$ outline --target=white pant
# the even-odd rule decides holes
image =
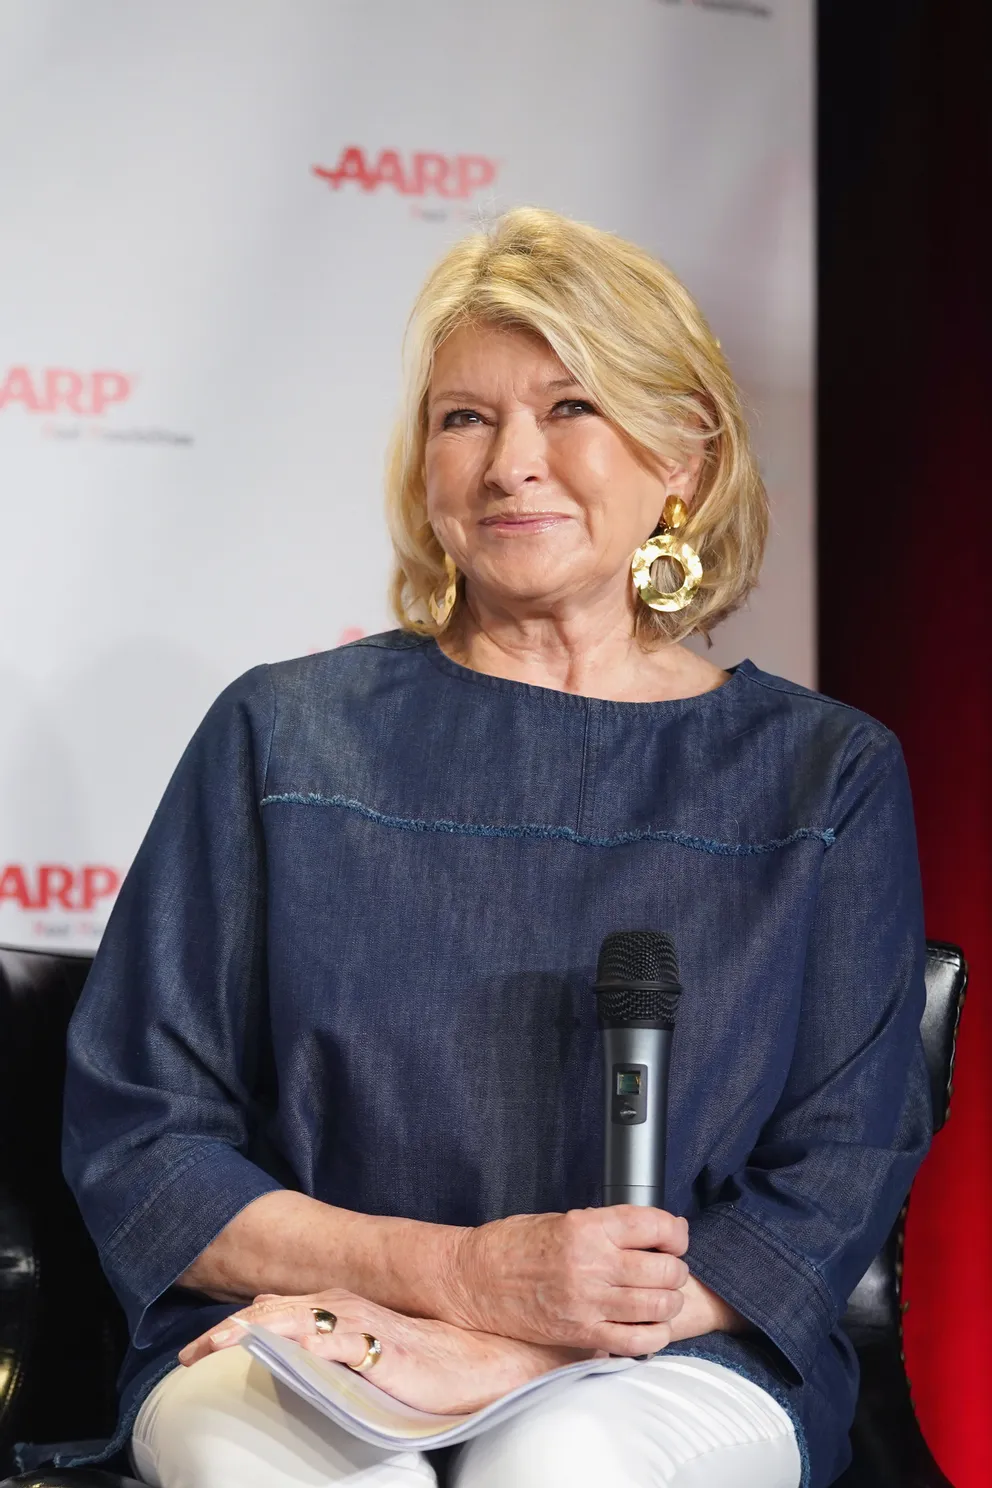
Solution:
[[[785,1412],[765,1391],[722,1366],[690,1358],[661,1355],[622,1373],[586,1377],[457,1448],[451,1467],[451,1488],[602,1488],[617,1484],[646,1488],[799,1488],[800,1458],[793,1427]],[[177,1368],[157,1385],[141,1408],[133,1431],[131,1451],[136,1473],[154,1488],[292,1488],[345,1483],[357,1488],[414,1488],[438,1482],[428,1459],[418,1452],[385,1453],[351,1437],[282,1384],[238,1346],[210,1355],[189,1369]]]

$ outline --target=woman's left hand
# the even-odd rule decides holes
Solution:
[[[354,1366],[362,1361],[367,1351],[366,1332],[379,1340],[383,1353],[366,1377],[386,1392],[413,1407],[439,1414],[458,1414],[474,1412],[528,1380],[557,1367],[594,1356],[595,1351],[519,1342],[435,1321],[404,1316],[339,1288],[291,1298],[264,1294],[234,1316],[292,1339],[316,1356]],[[246,1335],[240,1325],[231,1318],[186,1346],[179,1355],[180,1363],[189,1366],[213,1351],[235,1345]],[[313,1307],[329,1311],[338,1319],[332,1333],[317,1333]]]

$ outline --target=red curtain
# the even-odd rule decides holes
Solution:
[[[917,1413],[937,1461],[956,1488],[988,1488],[992,1481],[992,289],[992,77],[982,27],[984,4],[901,2],[869,20],[870,7],[824,4],[821,9],[820,130],[821,291],[819,521],[821,688],[881,718],[902,740],[914,789],[928,934],[963,946],[972,976],[959,1034],[951,1113],[914,1185],[908,1229],[905,1281],[907,1362]]]

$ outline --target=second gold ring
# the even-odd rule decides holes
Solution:
[[[367,1333],[363,1333],[367,1346],[367,1350],[365,1355],[359,1363],[350,1367],[356,1372],[366,1372],[375,1366],[382,1354],[382,1346],[378,1339]]]

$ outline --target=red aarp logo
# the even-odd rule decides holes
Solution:
[[[118,371],[101,371],[83,372],[61,368],[31,369],[25,366],[12,366],[0,380],[0,412],[11,407],[19,407],[30,413],[68,413],[84,416],[99,416],[109,407],[125,402],[132,392],[133,379]]]
[[[0,868],[0,905],[11,904],[26,910],[45,910],[60,908],[69,910],[92,911],[100,901],[115,895],[121,881],[121,874],[114,868],[106,865],[88,864],[73,868],[60,864],[9,864]]]
[[[346,183],[353,183],[367,193],[387,185],[401,195],[422,197],[431,194],[448,199],[465,199],[495,181],[498,162],[479,155],[448,155],[426,152],[413,152],[405,156],[398,150],[384,149],[374,156],[368,155],[360,146],[350,145],[343,148],[334,168],[316,165],[312,167],[313,174],[326,181],[336,190]]]

